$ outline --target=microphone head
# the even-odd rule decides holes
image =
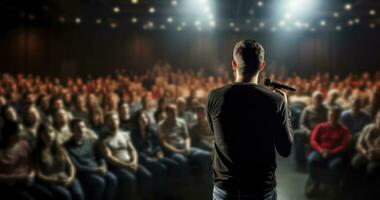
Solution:
[[[271,86],[272,82],[271,79],[267,78],[264,80],[264,85],[267,86]]]

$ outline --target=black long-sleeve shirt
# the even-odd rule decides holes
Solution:
[[[255,194],[259,196],[264,196],[276,186],[275,173],[276,166],[275,157],[275,151],[284,156],[289,156],[293,140],[291,127],[286,103],[281,96],[259,85],[250,83],[232,83],[220,88],[216,89],[210,92],[207,99],[207,112],[209,125],[213,132],[215,139],[215,143],[213,159],[213,169],[215,185],[222,189],[229,191],[237,191]]]

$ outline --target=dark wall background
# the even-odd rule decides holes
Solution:
[[[371,31],[363,32],[352,30],[345,30],[341,32],[322,31],[313,33],[297,32],[254,33],[212,32],[162,31],[158,30],[154,31],[134,32],[127,29],[111,29],[107,27],[65,26],[18,26],[9,28],[0,32],[0,53],[1,57],[0,72],[15,72],[34,73],[66,76],[71,75],[101,74],[109,72],[116,68],[125,68],[133,70],[139,70],[149,68],[159,60],[169,61],[175,67],[184,68],[201,67],[214,68],[220,65],[230,67],[231,54],[234,43],[240,39],[249,38],[255,38],[263,44],[266,50],[267,63],[276,67],[285,66],[290,73],[294,72],[305,74],[321,71],[328,71],[336,73],[343,73],[379,69],[380,57],[380,41],[379,32]]]

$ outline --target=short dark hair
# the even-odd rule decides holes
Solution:
[[[252,75],[256,74],[259,70],[260,66],[264,61],[264,49],[262,45],[256,41],[254,40],[243,40],[236,43],[233,52],[233,57],[238,67],[238,73],[244,75]]]

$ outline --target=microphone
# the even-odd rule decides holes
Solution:
[[[266,86],[268,86],[278,89],[284,89],[292,91],[296,91],[296,89],[292,87],[279,83],[275,82],[268,78],[266,78],[264,82],[265,87]]]

